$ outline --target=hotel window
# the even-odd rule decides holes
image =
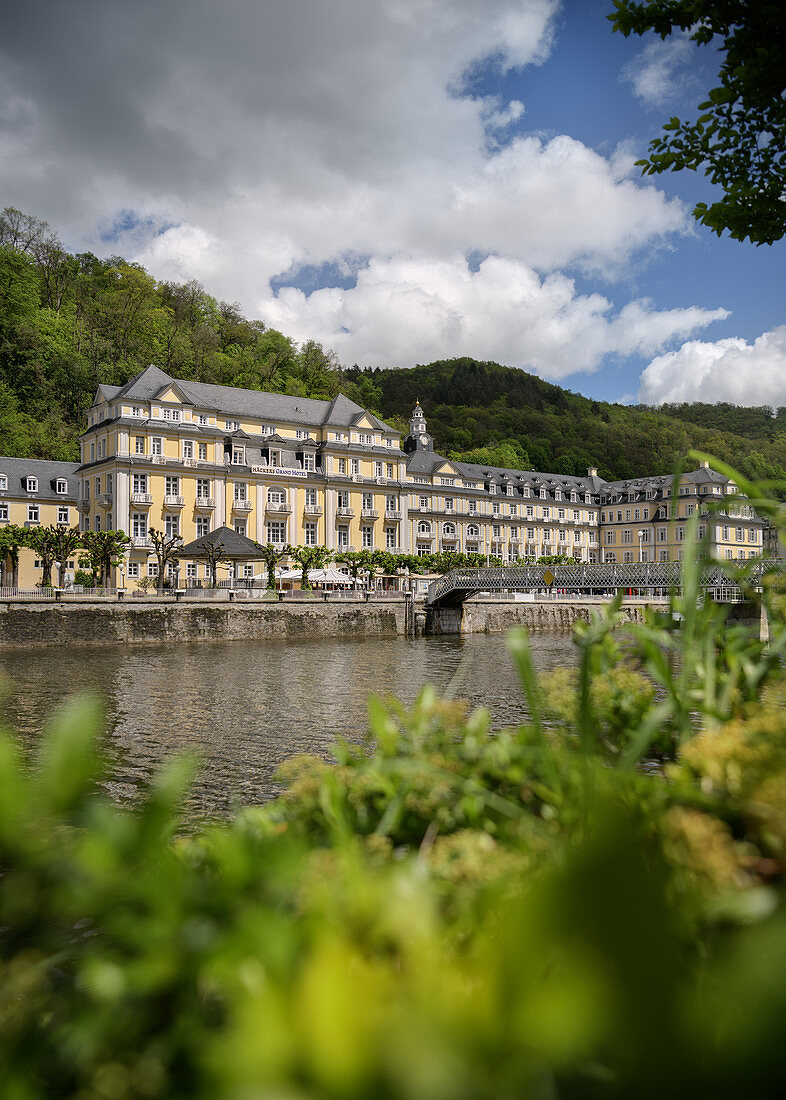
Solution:
[[[626,508],[625,513],[625,522],[630,522],[631,520],[631,510]]]
[[[562,500],[562,492],[559,490],[555,490],[554,494],[554,498],[556,502]]]
[[[451,538],[455,536],[455,525],[452,523],[447,523],[443,525],[443,535]]]
[[[729,527],[725,526],[722,529],[722,541],[729,541]]]
[[[58,509],[57,518],[57,524],[69,524],[69,508],[61,505]]]
[[[26,480],[26,492],[38,492],[38,479],[34,477],[28,477]]]
[[[243,574],[244,578],[248,579],[252,579],[254,575],[254,568],[253,564],[247,563],[243,565]]]
[[[246,520],[235,520],[233,526],[235,533],[240,535],[246,537],[247,533],[247,525]]]
[[[395,494],[387,494],[385,500],[385,508],[387,512],[392,512],[396,511],[397,507],[397,502]]]
[[[359,459],[350,459],[350,471],[351,475],[357,475],[359,472]]]
[[[296,429],[296,439],[302,439],[306,438],[307,434],[306,430],[300,429]]]
[[[668,550],[662,548],[659,552],[659,562],[668,562]]]
[[[531,505],[526,505],[526,518],[533,518],[534,514],[534,507]]]
[[[0,474],[0,491],[7,491],[7,475],[3,474]]]
[[[185,575],[188,580],[195,580],[197,577],[197,564],[193,562],[186,563]]]
[[[7,503],[0,503],[0,522],[7,522],[9,518],[9,511]]]
[[[147,517],[145,513],[134,513],[132,516],[132,536],[135,538],[147,538]]]
[[[304,523],[304,545],[309,546],[315,546],[317,541],[317,524],[312,522]]]
[[[567,531],[563,529],[559,529],[559,542],[567,542]]]
[[[364,492],[361,497],[362,505],[362,509],[369,510],[373,508],[373,494]]]
[[[622,522],[623,514],[621,510],[618,510],[616,514],[617,520],[617,522]],[[611,517],[611,512],[610,514],[610,519]]]
[[[430,498],[427,496],[419,496],[418,500],[420,508],[428,508],[430,505]]]
[[[232,463],[238,465],[245,465],[245,447],[232,447]]]
[[[196,518],[196,537],[198,538],[208,534],[210,530],[210,518],[206,517],[200,516]]]
[[[444,502],[445,506],[445,512],[452,512],[454,509],[454,502],[453,498],[446,497]]]
[[[165,516],[165,533],[167,537],[171,537],[179,535],[179,515],[170,513]]]
[[[360,432],[362,433],[358,433],[359,443],[369,445],[373,443],[373,435],[369,433],[364,433]]]
[[[303,470],[314,472],[315,468],[315,457],[313,453],[307,452],[303,456]]]
[[[417,532],[419,536],[425,536],[427,537],[431,535],[431,526],[429,522],[425,521],[420,521],[417,528]]]
[[[236,501],[246,501],[247,497],[247,483],[243,481],[237,481],[233,483],[233,499]],[[269,499],[271,499],[271,494],[269,494]]]
[[[101,491],[101,477],[99,476],[95,478],[95,492],[97,498],[100,495]]]
[[[207,443],[198,443],[198,461],[207,461]]]
[[[196,415],[197,424],[205,426],[208,424],[208,416],[202,413]]]
[[[492,511],[495,516],[499,516],[501,509],[500,503],[495,501],[492,505]]]
[[[278,544],[284,544],[286,541],[286,523],[281,521],[272,521],[267,523],[267,537],[269,543]]]
[[[650,534],[649,530],[645,529],[640,532],[640,534],[642,543],[648,543],[650,540]]]
[[[376,461],[375,460],[374,467],[375,476],[379,477],[383,476],[383,466],[382,462]]]
[[[573,519],[574,523],[578,523],[580,520],[580,512],[577,510],[573,510]]]
[[[151,437],[151,454],[156,455],[163,455],[162,437]]]
[[[614,531],[607,531],[605,540],[607,545],[612,545],[614,542]]]
[[[545,519],[549,519],[550,517],[550,512],[548,507],[543,507],[542,510],[542,518]]]
[[[369,526],[363,526],[361,529],[361,542],[362,548],[366,549],[373,548],[373,527]]]
[[[740,527],[736,527],[736,538],[737,542],[741,542],[745,541],[744,534],[744,528]]]
[[[130,579],[135,579],[139,577],[139,562],[129,562],[127,569],[127,574]]]
[[[632,532],[629,530],[623,530],[621,540],[623,544],[628,544],[632,543]]]
[[[643,511],[643,519],[648,521],[649,517],[649,508],[644,508]]]
[[[517,516],[518,512],[518,508],[517,504],[512,504],[509,506],[510,516]]]
[[[582,531],[574,531],[574,543],[581,543],[582,539]]]
[[[183,460],[193,460],[193,441],[189,440],[183,440]]]
[[[101,532],[101,517],[98,515],[96,515],[94,523],[96,532]]]
[[[470,514],[477,514],[477,501],[471,500],[468,504],[468,510]]]
[[[140,436],[135,436],[135,454],[145,454],[145,438]]]
[[[113,475],[110,473],[106,475],[106,493],[111,495],[113,491]]]
[[[275,489],[272,488],[268,490],[267,500],[269,504],[286,504],[286,490],[282,489]],[[236,483],[236,488],[241,485],[242,485],[243,496],[236,496],[236,499],[240,499],[245,500],[245,483]]]
[[[148,490],[148,479],[147,474],[132,474],[132,493],[146,494]]]
[[[316,507],[317,503],[317,490],[314,488],[306,488],[305,493],[305,507]]]
[[[349,545],[349,529],[346,527],[338,527],[336,531],[336,538],[338,549],[346,549]]]
[[[477,539],[479,535],[479,530],[477,526],[473,525],[469,525],[467,529],[467,538],[473,539]]]
[[[558,520],[560,521],[564,521],[565,519],[565,510],[564,508],[560,508],[557,510],[558,514]]]
[[[623,563],[631,563],[633,559],[632,551],[625,551],[623,554]]]
[[[275,426],[266,424],[262,424],[260,427],[260,431],[262,435],[270,435],[275,434]]]
[[[99,460],[105,458],[106,442],[104,439],[98,440],[98,451],[97,456]]]
[[[196,493],[197,499],[204,499],[210,497],[210,480],[206,478],[199,478],[196,482]]]
[[[337,470],[338,474],[342,475],[346,475],[346,460],[343,458],[339,458],[337,461]]]
[[[90,446],[90,460],[92,463],[95,459],[95,443],[91,441]]]
[[[348,492],[344,491],[339,491],[337,494],[337,507],[340,509],[349,508],[349,496]]]
[[[240,426],[239,422],[234,420],[230,420],[226,419],[225,422],[225,430],[228,431],[235,430],[235,431],[239,430]]]
[[[676,541],[684,541],[686,532],[686,528],[683,526],[678,526],[676,529]]]
[[[67,481],[64,479],[58,479],[56,482],[56,492],[60,494],[65,494],[67,491]]]
[[[658,542],[667,542],[667,528],[658,528]]]
[[[639,521],[640,519],[640,509],[636,508],[635,510],[634,508],[634,521]]]
[[[165,494],[168,496],[178,496],[180,486],[179,484],[180,480],[178,476],[166,476],[165,481]]]
[[[157,561],[149,561],[147,564],[147,573],[148,577],[152,578],[156,578],[158,575],[159,569]]]
[[[492,527],[492,534],[493,538],[497,539],[501,538],[501,525],[495,524]]]
[[[386,463],[386,476],[392,479],[394,476],[394,468],[392,463]]]
[[[394,527],[385,528],[385,541],[386,549],[390,550],[397,548],[397,529]]]

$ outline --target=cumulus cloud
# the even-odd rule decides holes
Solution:
[[[665,40],[657,39],[648,43],[640,53],[622,68],[621,79],[631,85],[634,93],[645,105],[660,108],[677,100],[691,84],[691,78],[686,64],[695,53],[696,45],[684,33],[675,35]]]
[[[552,46],[558,0],[335,0],[268,0],[166,0],[40,0],[10,7],[0,42],[0,145],[14,153],[0,161],[3,200],[51,221],[71,248],[127,254],[162,279],[200,279],[208,290],[300,338],[321,338],[348,361],[406,364],[456,352],[501,358],[555,378],[596,367],[606,354],[652,353],[699,330],[723,311],[658,310],[639,302],[615,311],[603,295],[580,295],[560,271],[570,266],[613,279],[634,255],[665,245],[689,226],[684,207],[640,179],[627,150],[601,155],[570,136],[525,134],[526,102],[461,94],[463,76],[492,57],[498,71],[544,63]],[[298,288],[298,271],[334,267],[357,276],[356,287],[321,289],[307,297]],[[467,263],[469,257],[485,259],[476,272]]]
[[[699,401],[708,402],[724,401],[747,406],[770,405],[777,407],[786,405],[786,324],[764,333],[751,343],[739,338],[722,339],[716,342],[688,341],[677,350],[655,357],[642,374],[639,399],[646,404]]]
[[[617,312],[602,294],[580,295],[571,279],[557,273],[541,278],[528,266],[512,258],[489,257],[473,272],[462,256],[440,261],[419,257],[374,260],[358,274],[356,286],[349,289],[327,288],[306,295],[294,288],[285,288],[262,308],[268,322],[301,339],[311,336],[334,348],[345,362],[367,365],[392,366],[463,354],[518,365],[555,381],[578,371],[594,371],[608,354],[648,354],[727,315],[725,310],[676,309],[658,312],[645,302],[630,303]]]

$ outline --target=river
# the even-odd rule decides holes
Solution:
[[[0,659],[8,689],[0,701],[0,720],[20,733],[25,746],[33,749],[47,721],[65,697],[78,692],[95,693],[102,701],[106,716],[106,746],[111,768],[107,788],[121,802],[133,801],[163,762],[178,752],[196,753],[202,763],[187,803],[188,816],[224,816],[237,806],[260,803],[276,794],[275,771],[284,759],[303,751],[329,757],[330,744],[338,735],[359,742],[367,732],[366,709],[368,694],[394,695],[409,705],[426,682],[491,712],[494,729],[518,722],[525,714],[516,672],[502,636],[470,635],[459,638],[297,639],[159,644],[146,646],[5,651]],[[575,650],[568,634],[540,633],[530,636],[535,664],[541,671],[575,663]]]

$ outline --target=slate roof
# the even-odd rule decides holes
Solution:
[[[498,484],[507,483],[538,488],[543,487],[552,490],[556,488],[596,493],[606,484],[597,477],[582,477],[546,472],[517,470],[451,460],[430,451],[413,451],[407,460],[407,471],[409,475],[416,474],[433,475],[434,471],[444,463],[448,462],[459,471],[462,477],[469,480],[482,481],[491,480]]]
[[[80,465],[76,463],[20,458],[0,457],[0,474],[6,474],[8,486],[5,492],[0,492],[0,499],[23,497],[31,500],[76,502],[78,494],[78,482],[77,471]],[[22,478],[29,476],[38,477],[38,488],[37,493],[29,493],[22,485]],[[61,478],[67,479],[68,487],[66,494],[60,494],[55,491],[54,483]]]
[[[263,555],[254,542],[225,525],[197,539],[182,547],[178,553],[178,557],[193,558],[205,557],[205,549],[207,545],[219,546],[223,547],[224,557],[229,560],[240,560],[261,559]]]
[[[208,409],[229,416],[250,416],[264,421],[311,425],[315,424],[348,428],[355,425],[365,412],[378,430],[391,433],[394,429],[343,395],[327,401],[196,382],[173,378],[152,364],[122,387],[99,386],[99,393],[110,400],[121,396],[130,400],[149,401],[171,385],[181,391],[185,400],[199,409]]]

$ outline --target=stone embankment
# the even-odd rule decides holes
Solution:
[[[221,602],[152,598],[115,601],[0,601],[0,648],[21,647],[130,644],[173,641],[308,637],[380,637],[417,634],[500,633],[516,625],[533,630],[569,630],[577,620],[589,618],[591,608],[599,603],[579,601],[520,602],[487,600],[469,602],[461,612],[445,610],[436,616],[408,599],[371,599],[365,602],[288,597],[282,603],[255,601]],[[622,609],[632,619],[641,619],[644,604],[629,604]]]

